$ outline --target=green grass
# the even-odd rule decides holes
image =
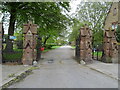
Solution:
[[[46,49],[42,52],[47,52],[53,49],[56,49],[62,46],[52,46],[51,49]]]
[[[55,49],[60,47],[62,46],[52,46],[51,49]]]
[[[98,56],[101,57],[102,56],[102,52],[100,52],[102,51],[98,52]],[[97,52],[93,52],[94,56],[97,56]]]
[[[74,49],[77,48],[75,46],[71,46],[73,50]]]

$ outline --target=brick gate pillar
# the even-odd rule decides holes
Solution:
[[[104,54],[102,60],[103,58],[104,62],[110,62],[117,63],[118,61],[118,44],[117,43],[115,34],[116,30],[114,29],[110,30],[105,30],[104,35],[104,44],[103,51],[104,49]]]
[[[37,54],[36,49],[36,39],[37,29],[37,25],[36,24],[32,24],[32,22],[28,22],[30,23],[24,25],[23,32],[24,36],[23,47],[23,54],[22,63],[25,65],[32,65],[33,60],[36,60],[36,52]]]
[[[0,65],[2,62],[2,23],[0,23]]]
[[[88,28],[86,25],[80,29],[80,60],[82,60],[87,63],[91,63],[92,61],[92,32],[90,28],[89,30],[89,26]]]

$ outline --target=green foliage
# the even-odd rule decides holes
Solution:
[[[80,32],[80,28],[85,24],[81,22],[80,22],[76,19],[74,19],[73,22],[72,28],[72,32],[69,36],[69,41],[72,42],[70,41],[75,41],[78,36]]]
[[[66,31],[66,25],[67,27],[70,23],[70,19],[67,16],[62,13],[63,10],[69,11],[69,3],[67,2],[4,2],[2,6],[1,6],[3,13],[8,12],[11,14],[15,14],[14,20],[15,18],[16,22],[16,26],[13,28],[17,28],[16,29],[15,33],[23,29],[18,29],[23,27],[23,23],[27,23],[29,19],[30,20],[34,22],[33,23],[37,24],[39,26],[38,33],[39,36],[42,37],[42,42],[46,44],[46,43],[48,39],[53,37],[54,36],[56,38],[60,36],[65,29]],[[21,34],[20,35],[16,35],[19,36],[16,38],[21,37],[21,38],[16,40],[18,41],[22,40]],[[54,39],[50,39],[49,42],[53,40]],[[14,10],[14,12],[12,11],[10,10]],[[6,16],[5,19],[7,18]],[[22,43],[21,41],[20,44]],[[11,27],[10,25],[9,27]]]
[[[16,44],[18,49],[23,49],[23,35],[21,27],[19,30],[17,27],[17,30],[15,30],[14,36],[16,36],[16,40],[14,40],[15,44]]]
[[[100,51],[98,52],[94,52],[93,51],[94,56],[97,56],[97,53],[98,53],[99,58],[100,57],[102,57],[102,52]]]
[[[75,46],[71,46],[73,50],[74,49],[77,48]]]
[[[52,45],[46,44],[45,47],[45,49],[50,49],[53,48],[51,47],[55,45]]]
[[[58,47],[59,47],[61,46],[56,46],[56,44],[46,44],[45,46],[45,50],[48,49],[54,49]]]
[[[16,62],[21,61],[22,56],[23,52],[22,54],[23,50],[21,49],[14,48],[14,52],[11,53],[3,52],[3,57],[6,62]]]
[[[95,48],[98,44],[99,46],[102,45],[103,41],[103,30],[101,30],[93,34],[93,45]]]
[[[94,46],[102,44],[103,37],[103,33],[104,27],[103,29],[104,25],[104,21],[106,17],[108,12],[111,5],[111,2],[81,2],[78,7],[77,13],[78,12],[75,16],[76,16],[75,18],[79,21],[84,24],[87,24],[91,29],[93,33],[93,42]],[[77,33],[74,29],[72,33]]]
[[[68,16],[64,14],[63,15],[63,11],[69,11],[69,3],[67,2],[3,2],[0,8],[2,8],[2,11],[4,15],[4,19],[3,22],[7,21],[9,26],[8,35],[13,35],[17,36],[17,40],[16,38],[15,42],[17,45],[18,46],[14,48],[16,49],[18,47],[20,49],[22,49],[23,43],[23,36],[22,32],[23,24],[27,24],[29,22],[27,21],[32,21],[33,23],[38,25],[39,28],[37,29],[38,31],[38,37],[42,39],[36,41],[38,41],[37,50],[39,55],[39,47],[41,47],[41,41],[44,47],[45,45],[47,48],[46,43],[52,43],[57,40],[55,39],[62,36],[64,31],[65,31],[68,25],[70,25],[70,20]],[[18,56],[18,55],[13,54],[9,55],[6,53],[4,53],[4,57],[8,60],[15,59],[13,60],[19,59],[16,57],[21,57],[21,55]],[[9,43],[8,42],[6,46],[6,47],[9,47],[4,50],[11,52],[12,50],[13,52],[12,47],[12,43],[10,44],[9,39],[7,40]],[[8,20],[8,18],[10,15],[10,20]],[[48,45],[48,48],[51,48],[51,46],[49,47]],[[64,41],[65,40],[61,41],[64,42]]]
[[[14,61],[18,62],[18,60],[21,61],[22,56],[22,52],[18,52],[16,53],[10,53],[12,54],[8,53],[3,53],[3,57],[5,61],[12,62],[16,62]]]
[[[116,30],[116,37],[118,42],[120,42],[120,26],[119,24]]]

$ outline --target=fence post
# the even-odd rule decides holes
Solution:
[[[97,44],[96,50],[97,56],[96,60],[100,59],[99,58],[98,54],[99,52],[98,46]]]
[[[78,36],[76,40],[76,49],[75,47],[76,50],[75,55],[77,59],[80,57],[80,36]]]

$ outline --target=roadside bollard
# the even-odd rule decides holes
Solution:
[[[37,67],[37,61],[33,61],[33,66],[36,67]]]

